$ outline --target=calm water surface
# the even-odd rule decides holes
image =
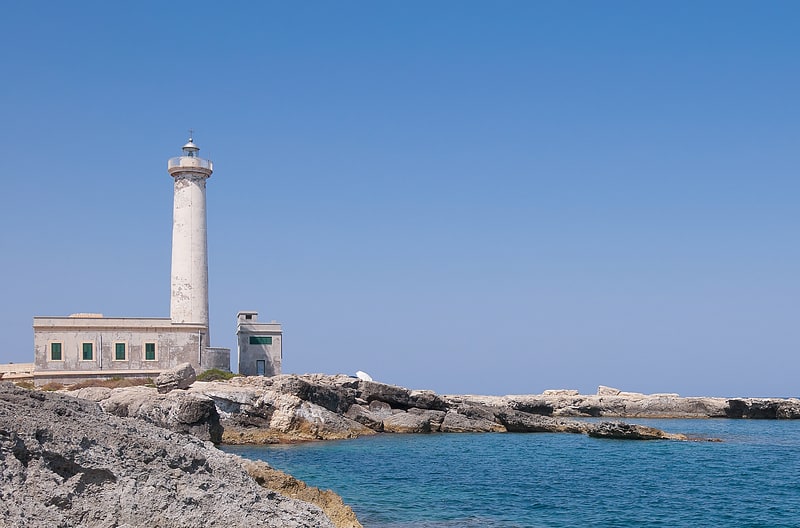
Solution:
[[[724,443],[655,441],[647,442],[594,439],[572,434],[471,434],[381,435],[353,440],[284,446],[228,447],[224,450],[249,458],[264,460],[314,486],[333,489],[352,506],[365,528],[520,527],[675,527],[800,528],[800,421],[704,420],[628,420],[670,431],[722,438]]]

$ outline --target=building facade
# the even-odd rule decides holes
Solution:
[[[209,325],[206,193],[206,183],[213,171],[213,163],[198,156],[199,149],[191,137],[182,149],[184,155],[168,160],[168,171],[174,181],[174,192],[170,311],[170,318],[106,317],[100,314],[76,314],[64,317],[34,317],[34,381],[38,386],[50,382],[70,383],[89,378],[106,377],[154,377],[164,370],[185,362],[191,363],[198,372],[212,368],[230,371],[230,349],[210,346]],[[252,335],[265,337],[254,341],[259,344],[245,350],[246,357],[259,355],[258,366],[247,370],[248,374],[276,375],[280,373],[281,343],[280,323],[268,323],[269,328],[254,327],[265,333]],[[255,318],[256,312],[245,312]]]
[[[237,318],[238,362],[238,372],[243,375],[250,376],[273,376],[281,373],[282,353],[282,331],[281,324],[274,321],[267,323],[257,321],[258,313],[253,311],[243,311],[238,313]]]

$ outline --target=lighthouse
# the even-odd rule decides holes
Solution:
[[[68,383],[90,379],[117,377],[154,378],[164,371],[188,362],[198,372],[214,369],[231,371],[231,350],[225,347],[210,347],[206,194],[206,183],[213,171],[212,161],[202,158],[190,132],[189,140],[182,148],[182,155],[168,160],[167,169],[173,180],[174,187],[170,306],[170,317],[108,317],[96,312],[82,312],[66,316],[46,317],[34,316],[34,383],[40,386],[49,382]],[[239,374],[265,376],[280,375],[282,367],[282,324],[276,321],[259,321],[257,311],[242,311],[237,314],[238,364]]]
[[[182,147],[183,155],[168,160],[168,171],[174,180],[173,231],[172,242],[170,319],[173,324],[187,324],[203,326],[207,335],[209,324],[208,278],[206,199],[206,181],[214,171],[212,161],[198,157],[199,149],[194,143],[190,134],[189,141]],[[202,346],[210,345],[208,336]]]

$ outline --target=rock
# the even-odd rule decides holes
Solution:
[[[392,414],[390,408],[385,412],[376,412],[372,411],[372,405],[365,407],[363,405],[353,404],[344,416],[359,423],[377,432],[383,432],[383,420]],[[376,403],[380,402],[372,402]]]
[[[431,416],[424,413],[419,413],[402,412],[388,416],[383,421],[383,431],[393,433],[428,433],[432,432],[431,421]],[[427,411],[430,412],[442,412],[440,411]]]
[[[686,436],[666,433],[658,429],[646,426],[629,424],[622,422],[602,422],[598,424],[590,424],[587,433],[590,437],[615,439],[636,440],[661,440],[665,439],[680,440],[687,440]]]
[[[580,394],[578,390],[566,389],[549,389],[543,391],[542,396],[576,396]]]
[[[598,387],[597,394],[599,396],[615,396],[619,395],[621,391],[618,389],[601,385]]]
[[[621,391],[616,395],[625,398],[635,399],[639,399],[647,397],[645,394],[636,392],[625,392]]]
[[[281,471],[271,468],[266,462],[241,459],[242,464],[248,473],[261,486],[279,493],[287,497],[304,501],[319,506],[337,528],[363,528],[352,509],[343,502],[340,496],[329,490],[321,490],[315,487],[311,487],[289,475]]]
[[[545,400],[536,398],[526,398],[521,400],[517,400],[509,403],[510,407],[516,410],[532,414],[547,416],[551,416],[553,413],[553,406]]]
[[[731,399],[727,400],[727,406],[725,410],[725,416],[729,418],[772,419],[796,419],[800,418],[800,400],[793,399],[746,398],[748,399]]]
[[[222,429],[214,401],[209,397],[198,394],[176,391],[160,395],[155,388],[141,386],[111,390],[108,397],[99,402],[103,411],[117,416],[136,418],[176,432],[191,434],[201,439],[219,443],[222,438]]]
[[[440,428],[441,432],[453,433],[474,432],[506,432],[507,430],[503,425],[480,417],[472,418],[465,416],[454,411],[448,411],[445,416]]]
[[[355,389],[338,388],[334,386],[326,386],[320,383],[315,383],[294,375],[284,375],[276,377],[272,387],[274,391],[285,394],[291,394],[301,399],[317,405],[335,413],[344,413],[355,401]]]
[[[573,420],[567,420],[537,415],[533,415],[511,409],[506,409],[498,412],[497,417],[501,424],[505,427],[508,432],[524,432],[528,433],[545,432],[552,432],[585,433],[587,429],[587,423]]]
[[[97,402],[108,398],[112,394],[112,389],[104,387],[86,387],[75,391],[70,391],[69,395],[79,398]]]
[[[377,400],[388,404],[393,408],[407,410],[410,406],[411,391],[405,388],[373,382],[360,380],[358,386],[359,396],[369,402]]]
[[[175,389],[188,389],[196,379],[196,374],[194,369],[190,363],[183,363],[163,372],[156,378],[154,382],[159,393],[167,393]]]
[[[237,457],[223,453],[208,443],[137,420],[108,415],[95,403],[61,394],[21,389],[9,383],[0,383],[0,465],[3,477],[0,481],[0,526],[156,526],[164,528],[195,528],[199,526],[329,528],[335,526],[318,507],[263,489],[245,470]]]
[[[778,408],[776,412],[776,419],[800,419],[800,400],[796,399],[787,399],[789,400],[784,400],[778,404]]]

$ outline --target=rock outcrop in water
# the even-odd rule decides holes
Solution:
[[[643,394],[623,392],[609,387],[600,387],[596,395],[582,395],[573,390],[546,391],[539,395],[480,396],[470,395],[438,395],[430,391],[414,390],[341,375],[283,375],[274,377],[238,377],[226,382],[195,382],[189,390],[158,394],[154,388],[140,387],[114,389],[86,388],[74,393],[97,402],[108,412],[120,416],[137,417],[179,432],[189,432],[211,441],[235,444],[255,444],[312,440],[351,438],[383,432],[397,433],[468,432],[566,432],[611,438],[683,438],[679,435],[657,434],[635,426],[615,427],[571,419],[580,417],[621,418],[800,418],[800,399],[683,398],[675,394]]]
[[[306,375],[283,375],[271,378],[256,377],[232,379],[228,382],[195,383],[189,392],[210,398],[215,402],[224,431],[222,441],[231,444],[250,444],[350,438],[382,432],[395,433],[469,432],[558,432],[588,434],[602,425],[552,415],[552,408],[539,402],[493,399],[489,397],[441,396],[429,391],[413,390],[344,376]],[[618,434],[617,438],[652,439],[685,439],[685,437],[652,430],[636,435],[639,426],[625,425],[632,434]],[[600,431],[596,436],[612,437]]]
[[[19,388],[10,383],[0,382],[0,526],[59,527],[142,526],[195,528],[199,526],[333,528],[333,524],[319,508],[263,488],[248,474],[238,457],[226,454],[191,436],[174,432],[137,420],[115,417],[104,412],[94,403],[68,396]]]

